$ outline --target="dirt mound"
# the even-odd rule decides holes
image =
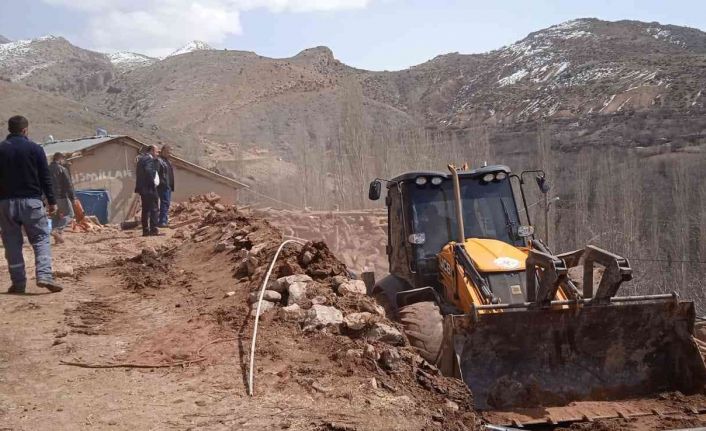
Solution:
[[[359,413],[364,406],[387,404],[383,410],[420,419],[419,429],[441,429],[462,430],[475,429],[478,421],[472,409],[472,397],[462,381],[442,376],[438,369],[425,362],[407,342],[400,328],[384,317],[384,310],[367,296],[363,282],[350,279],[347,268],[322,241],[286,245],[273,269],[263,302],[256,354],[255,396],[264,402],[283,390],[295,397],[307,396],[335,406],[344,419],[331,415],[314,420],[306,429],[381,429],[386,427],[381,418]],[[114,270],[123,278],[126,289],[148,295],[161,295],[166,291],[183,296],[177,303],[194,311],[187,322],[175,322],[138,343],[126,354],[128,359],[165,363],[205,358],[204,365],[218,363],[218,347],[201,351],[202,342],[186,344],[188,340],[233,337],[239,346],[239,356],[243,370],[248,355],[257,295],[274,254],[283,240],[282,233],[268,222],[236,207],[221,204],[217,195],[194,197],[188,202],[175,205],[172,220],[183,243],[168,249],[145,249],[137,256],[119,263]]]
[[[284,233],[286,238],[297,238],[307,241],[324,241],[345,265],[354,272],[373,271],[380,276],[387,273],[387,257],[385,251],[387,240],[387,216],[385,210],[352,211],[308,212],[302,211],[259,209],[254,214],[265,217],[269,220]]]

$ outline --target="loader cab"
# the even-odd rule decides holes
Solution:
[[[402,174],[387,182],[388,232],[388,244],[387,249],[390,273],[406,280],[411,287],[438,286],[438,262],[437,255],[445,245],[455,239],[456,217],[454,209],[454,194],[452,180],[448,173],[429,171],[419,171]],[[510,168],[502,165],[495,165],[459,173],[461,197],[463,202],[464,236],[468,238],[487,238],[500,240],[516,247],[527,246],[527,239],[519,233],[521,224],[512,186]],[[371,185],[369,197],[374,200],[381,192],[381,183],[374,181]]]

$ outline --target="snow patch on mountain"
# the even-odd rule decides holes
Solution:
[[[188,43],[167,56],[168,57],[184,54],[196,51],[213,50],[213,48],[206,43],[202,41],[196,41],[196,40]]]
[[[117,53],[107,54],[108,59],[119,72],[124,72],[147,66],[154,64],[158,60],[141,54],[130,52],[115,52]]]
[[[4,76],[12,81],[20,81],[26,78],[36,71],[47,68],[55,63],[54,61],[47,61],[40,55],[33,55],[37,44],[43,41],[56,39],[56,37],[51,35],[33,39],[29,39],[21,40],[0,44],[0,64],[8,75]]]
[[[656,39],[668,42],[681,47],[686,48],[687,44],[672,33],[670,30],[659,27],[650,27],[646,29],[646,32]]]
[[[503,87],[509,85],[513,85],[529,74],[529,73],[526,69],[522,69],[517,71],[510,75],[503,78],[498,81],[498,86]]]

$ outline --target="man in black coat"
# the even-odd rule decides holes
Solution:
[[[135,193],[140,194],[142,210],[141,217],[143,236],[153,236],[158,235],[158,209],[159,200],[157,192],[157,188],[159,180],[158,172],[159,164],[156,146],[148,146],[148,151],[138,158],[136,169],[136,182]]]
[[[8,120],[9,135],[0,145],[0,225],[2,241],[12,284],[7,293],[21,294],[25,292],[26,284],[25,262],[23,256],[23,231],[27,236],[35,254],[35,262],[36,284],[53,292],[60,292],[63,288],[55,282],[53,278],[50,236],[47,214],[52,215],[56,210],[56,203],[46,156],[42,148],[27,137],[29,125],[28,120],[22,116],[14,116]],[[45,196],[48,206],[46,211],[42,200]]]
[[[160,202],[159,209],[159,218],[158,216],[159,227],[168,227],[168,216],[172,194],[175,189],[174,170],[170,160],[171,154],[171,147],[168,145],[164,145],[160,151],[159,160],[160,164],[159,169],[160,183],[157,189]]]

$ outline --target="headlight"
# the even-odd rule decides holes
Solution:
[[[431,184],[436,186],[440,185],[443,181],[443,178],[439,177],[433,177],[431,180]]]
[[[422,186],[426,184],[427,182],[427,178],[422,176],[415,178],[415,182],[418,186]]]
[[[499,181],[504,179],[507,178],[507,174],[504,172],[499,172],[495,174],[495,179]]]
[[[482,179],[485,182],[491,182],[495,179],[495,175],[492,173],[488,173],[483,176]]]

